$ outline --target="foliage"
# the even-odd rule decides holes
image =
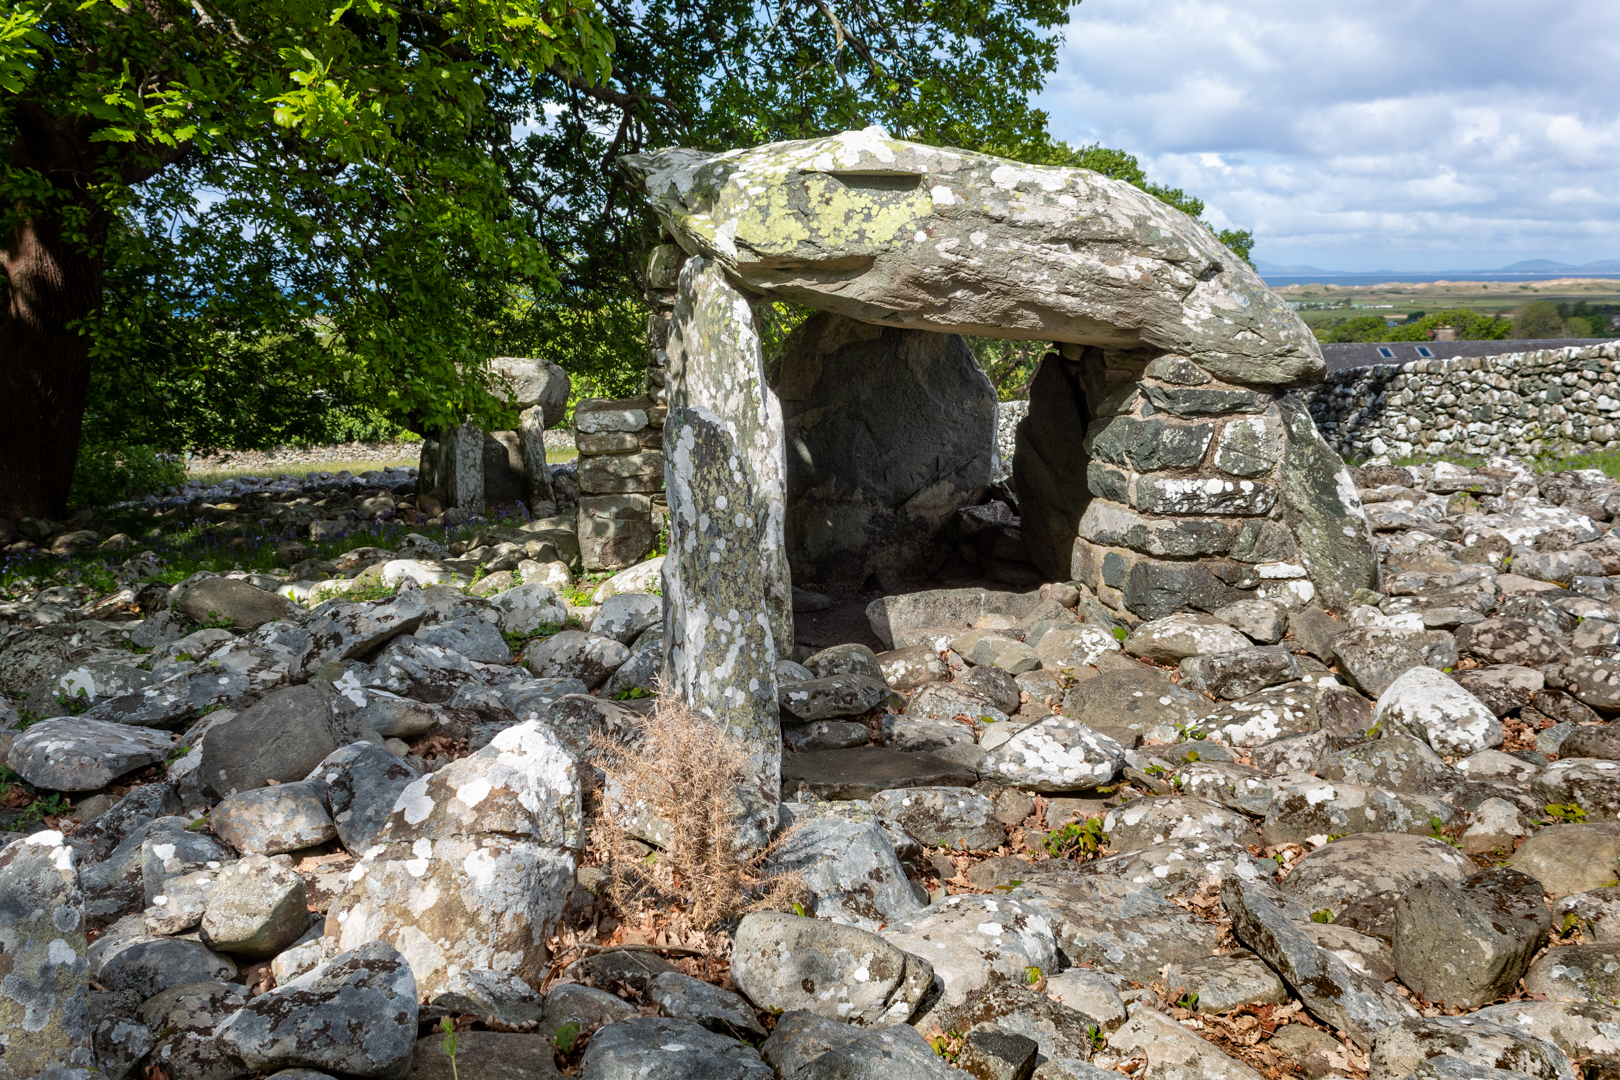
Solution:
[[[452,1080],[459,1080],[456,1061],[459,1039],[455,1032],[453,1021],[448,1015],[441,1019],[439,1029],[442,1034],[441,1046],[449,1062],[452,1073]]]
[[[1108,843],[1108,834],[1103,831],[1101,818],[1091,818],[1067,824],[1047,837],[1043,845],[1048,854],[1055,858],[1072,855],[1081,859],[1093,857]]]
[[[564,627],[554,624],[544,623],[531,630],[523,632],[503,632],[502,636],[509,648],[515,653],[520,652],[529,641],[537,639],[547,639],[562,631]]]
[[[943,0],[930,4],[656,0],[629,6],[569,0],[432,0],[407,8],[372,0],[159,0],[124,8],[102,0],[67,6],[18,0],[0,33],[0,134],[13,139],[28,108],[87,134],[88,174],[60,189],[41,171],[15,163],[0,174],[8,214],[54,213],[106,255],[104,305],[84,325],[94,360],[86,432],[95,453],[129,454],[134,443],[171,450],[388,437],[401,424],[419,433],[471,415],[489,428],[513,422],[476,373],[491,355],[547,355],[575,376],[575,396],[624,396],[638,389],[645,353],[641,268],[659,225],[616,164],[620,155],[675,143],[712,151],[879,124],[897,136],[1094,169],[1130,182],[1197,217],[1204,205],[1181,191],[1150,183],[1131,154],[1051,142],[1032,97],[1052,71],[1073,0]],[[991,358],[1015,388],[1029,356]],[[1253,237],[1227,230],[1219,238],[1246,259]],[[101,240],[87,226],[91,218],[108,222]]]
[[[104,274],[102,306],[77,326],[103,379],[89,397],[104,433],[147,410],[166,423],[125,430],[131,442],[255,445],[284,436],[313,394],[333,405],[446,424],[470,413],[492,424],[504,411],[475,374],[513,321],[510,290],[549,291],[557,280],[533,211],[513,194],[517,180],[495,148],[511,143],[512,122],[539,106],[532,93],[543,78],[597,88],[608,74],[613,38],[591,0],[431,0],[405,9],[376,0],[157,0],[137,5],[17,0],[0,31],[0,135],[13,151],[0,175],[4,228],[55,231]]]
[[[1573,303],[1538,300],[1527,304],[1515,313],[1514,322],[1519,329],[1515,336],[1522,339],[1588,338],[1616,336],[1617,330],[1613,323],[1613,316],[1619,308],[1614,305],[1593,305],[1584,300]]]
[[[187,478],[183,461],[175,456],[161,454],[151,446],[139,444],[118,446],[87,439],[80,448],[70,501],[75,506],[103,506],[126,499],[159,492],[183,484]]]
[[[1565,804],[1550,803],[1545,805],[1544,810],[1550,819],[1559,823],[1579,823],[1587,821],[1587,813],[1584,807],[1574,802]]]
[[[1431,339],[1436,328],[1440,326],[1454,327],[1456,340],[1505,340],[1513,334],[1514,322],[1463,308],[1440,311],[1391,329],[1383,340],[1396,341],[1425,341]]]
[[[1585,300],[1579,300],[1574,303],[1560,302],[1557,306],[1557,313],[1565,322],[1566,335],[1573,338],[1606,338],[1620,337],[1620,322],[1616,322],[1620,314],[1620,305],[1610,304],[1592,304]]]
[[[1390,327],[1382,316],[1371,315],[1348,318],[1316,332],[1322,342],[1374,342],[1431,341],[1438,326],[1454,327],[1456,340],[1503,340],[1514,333],[1515,322],[1460,308],[1442,311],[1412,319],[1398,326]]]
[[[1329,343],[1369,342],[1379,342],[1387,340],[1391,331],[1383,317],[1368,315],[1342,320],[1323,330],[1318,331],[1318,336],[1321,341]]]

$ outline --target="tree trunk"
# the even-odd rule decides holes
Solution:
[[[0,397],[7,418],[0,425],[0,515],[15,520],[21,517],[64,518],[77,457],[90,372],[89,338],[72,325],[93,312],[102,301],[103,267],[99,242],[93,255],[63,236],[60,222],[53,217],[38,216],[20,221],[8,237],[2,264],[9,284],[4,322],[0,329]]]

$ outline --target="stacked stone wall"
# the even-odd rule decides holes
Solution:
[[[623,399],[584,399],[576,404],[573,421],[578,458],[576,478],[579,489],[578,532],[583,567],[588,570],[613,570],[635,564],[652,550],[667,513],[663,494],[664,477],[663,430],[667,408],[645,396]]]
[[[1324,439],[1346,458],[1503,454],[1529,456],[1620,450],[1620,343],[1348,369],[1329,374],[1323,384],[1300,393]]]

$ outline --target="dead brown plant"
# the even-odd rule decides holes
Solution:
[[[632,743],[618,742],[599,734],[593,736],[594,762],[605,778],[601,810],[591,829],[591,842],[606,873],[604,883],[609,901],[630,919],[652,908],[667,915],[674,906],[689,929],[701,932],[751,911],[788,909],[804,890],[797,872],[768,873],[766,864],[788,834],[782,834],[761,850],[748,850],[741,842],[739,790],[751,780],[747,752],[714,722],[696,714],[671,696],[661,694]],[[625,830],[632,821],[655,827],[647,831],[661,838],[661,847],[649,854]]]

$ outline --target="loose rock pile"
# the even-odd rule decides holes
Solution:
[[[1608,530],[1620,486],[1593,472],[1537,476],[1503,458],[1484,470],[1367,465],[1355,477],[1377,536],[1384,588],[1360,593],[1344,618],[1274,599],[1126,624],[1073,582],[1021,593],[964,588],[882,597],[867,614],[886,651],[845,644],[779,662],[783,835],[769,866],[800,874],[803,914],[762,910],[704,939],[706,955],[613,925],[586,830],[593,738],[632,739],[664,662],[658,559],[578,594],[568,566],[579,559],[546,525],[483,528],[453,554],[422,535],[271,574],[197,575],[171,588],[130,581],[124,596],[34,597],[10,608],[0,648],[0,753],[13,774],[0,820],[20,836],[0,849],[0,1076],[203,1078],[449,1076],[437,1022],[460,1017],[459,1071],[597,1077],[1088,1077],[1113,1069],[1139,1076],[1568,1077],[1620,1070],[1620,738],[1620,539]]]

